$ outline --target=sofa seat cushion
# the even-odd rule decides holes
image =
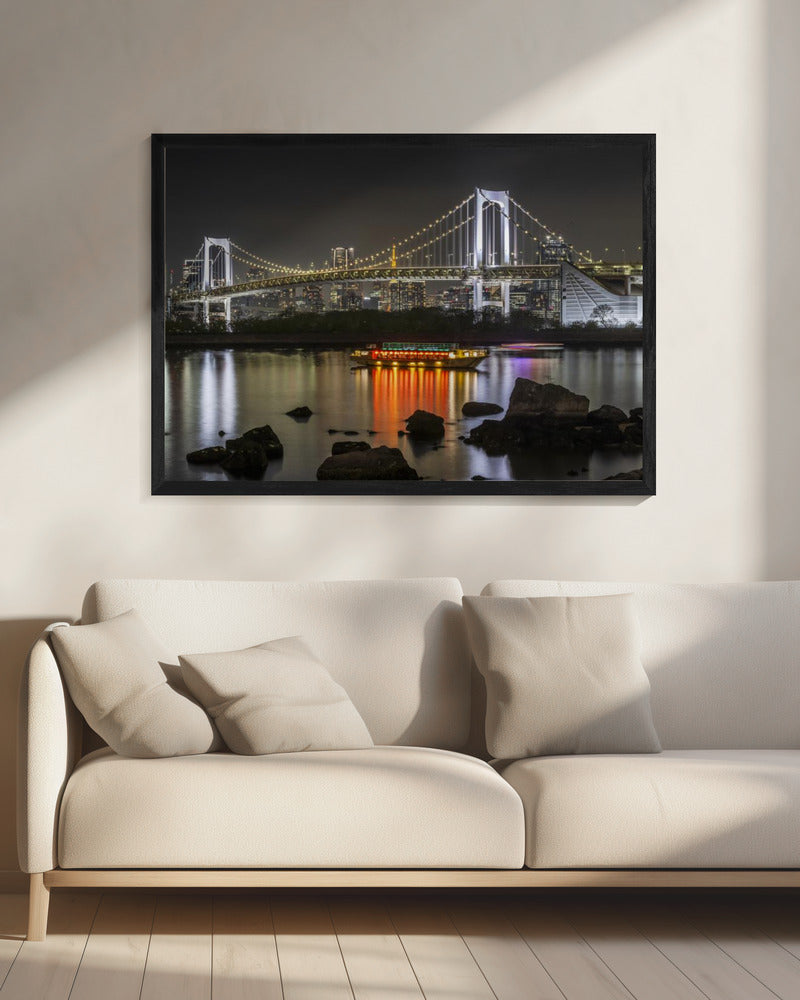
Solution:
[[[533,758],[495,766],[523,800],[526,826],[526,866],[533,868],[760,868],[800,867],[800,750],[667,751],[659,755],[606,755]]]
[[[119,757],[106,747],[80,761],[66,785],[60,812],[58,857],[61,868],[522,868],[524,852],[523,806],[516,792],[486,762],[455,752],[427,748],[383,746],[357,750],[318,751],[247,757],[224,753],[144,761]]]

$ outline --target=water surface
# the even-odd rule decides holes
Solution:
[[[190,466],[184,457],[188,451],[217,444],[254,426],[270,424],[284,444],[284,459],[269,463],[265,480],[316,481],[316,470],[338,440],[366,440],[373,446],[399,447],[418,475],[437,480],[469,480],[477,474],[493,480],[548,479],[578,478],[595,480],[641,466],[641,452],[597,451],[586,453],[567,451],[523,456],[490,456],[458,439],[484,418],[462,418],[462,403],[476,399],[506,405],[517,377],[543,382],[556,382],[589,398],[591,409],[607,402],[627,411],[642,404],[642,348],[606,347],[591,349],[568,348],[520,357],[494,349],[476,371],[466,372],[392,368],[352,370],[349,350],[168,349],[165,364],[166,408],[165,462],[168,481],[225,481],[232,477],[216,466]],[[441,414],[446,422],[443,447],[415,443],[397,433],[405,427],[404,419],[418,408]],[[286,411],[306,404],[315,414],[305,422],[285,416]],[[344,435],[345,430],[359,431],[357,436]]]

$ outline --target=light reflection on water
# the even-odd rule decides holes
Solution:
[[[641,452],[603,452],[491,457],[457,439],[484,418],[462,418],[460,409],[466,400],[477,399],[506,405],[517,377],[557,383],[589,397],[591,409],[608,402],[627,411],[642,403],[642,353],[640,348],[607,347],[594,349],[568,348],[532,356],[515,356],[494,350],[475,372],[383,368],[352,370],[348,350],[169,350],[166,359],[166,475],[169,480],[225,481],[229,476],[216,466],[188,466],[185,452],[221,443],[251,427],[270,424],[285,446],[284,460],[270,463],[264,478],[297,481],[315,481],[317,468],[329,454],[333,441],[363,439],[374,445],[398,446],[420,475],[433,479],[468,480],[476,474],[491,479],[563,479],[569,470],[589,469],[577,478],[597,479],[641,465]],[[405,426],[404,421],[415,409],[425,409],[445,417],[444,446],[437,449],[397,435]],[[308,421],[297,421],[284,414],[298,405],[308,405],[314,414]],[[344,436],[344,430],[358,430],[358,436]]]

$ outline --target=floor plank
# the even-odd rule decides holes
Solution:
[[[793,893],[792,897],[758,898],[748,901],[748,918],[754,925],[796,958],[800,959],[800,912],[797,907],[796,898]]]
[[[769,989],[784,1000],[796,1000],[800,995],[800,959],[782,946],[761,930],[751,924],[751,916],[748,910],[731,909],[723,904],[696,907],[684,911],[687,921]]]
[[[352,1000],[353,995],[337,938],[334,932],[327,904],[320,899],[309,897],[274,897],[272,908],[280,969],[285,1000]]]
[[[423,902],[402,900],[395,900],[388,903],[388,911],[396,931],[399,936],[426,1000],[486,1000],[494,996],[484,976],[440,901],[432,900]]]
[[[46,942],[23,942],[27,901],[25,895],[0,896],[0,1000],[181,1000],[378,1000],[726,1000],[796,1000],[800,995],[800,919],[794,895],[557,893],[516,896],[447,895],[277,896],[271,901],[263,895],[157,895],[111,891],[105,894],[56,890],[52,897],[49,931]]]
[[[553,906],[534,897],[525,902],[517,902],[510,905],[508,911],[512,923],[568,1000],[631,1000],[632,994],[606,964]]]
[[[215,897],[213,905],[213,947],[212,988],[213,1000],[280,1000],[282,993],[279,964],[269,899],[262,895],[225,895]]]
[[[502,906],[473,903],[454,903],[448,907],[449,915],[498,1000],[563,1000],[564,995],[504,913]]]
[[[7,893],[0,895],[0,988],[1,988],[18,954],[25,936],[27,927],[27,920],[28,898],[27,893]]]
[[[107,1000],[110,996],[116,1000],[139,1000],[146,962],[155,907],[155,898],[142,893],[126,894],[115,893],[102,896],[92,932],[87,943],[69,1000]]]
[[[76,975],[100,900],[100,893],[53,892],[51,898],[47,938],[44,942],[24,942],[6,978],[2,991],[2,1000],[32,1000],[38,998],[49,1000],[67,1000]]]
[[[599,957],[635,997],[650,1000],[704,1000],[704,994],[695,984],[627,920],[625,905],[604,905],[591,902],[567,904],[562,907],[562,914]]]
[[[682,917],[679,910],[667,904],[656,905],[639,904],[631,906],[631,922],[646,937],[672,962],[711,1000],[774,1000],[776,995]]]
[[[189,894],[180,896],[158,896],[140,1000],[211,1000],[212,912],[212,897]]]
[[[353,992],[356,1000],[425,1000],[401,942],[382,902],[367,897],[359,899],[334,898],[331,902],[329,908]]]

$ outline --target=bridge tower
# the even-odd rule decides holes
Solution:
[[[233,281],[233,272],[231,254],[231,242],[229,238],[218,238],[205,236],[203,240],[200,282],[201,290],[205,292],[215,287],[232,285]],[[226,296],[223,300],[226,324],[230,328],[231,316],[231,298]],[[208,325],[210,317],[210,304],[207,298],[203,300],[203,314],[204,322]],[[212,254],[212,248],[219,248],[222,253]]]
[[[508,191],[491,191],[480,188],[475,188],[475,199],[472,257],[476,268],[487,266],[485,255],[486,235],[485,230],[486,226],[485,207],[490,204],[497,205],[503,214],[500,226],[500,265],[510,265],[510,216]],[[484,279],[477,276],[472,278],[473,290],[473,310],[479,314],[483,308],[483,295]],[[508,317],[510,309],[510,282],[504,279],[500,283],[503,315]],[[493,261],[488,266],[494,266],[499,262]]]

